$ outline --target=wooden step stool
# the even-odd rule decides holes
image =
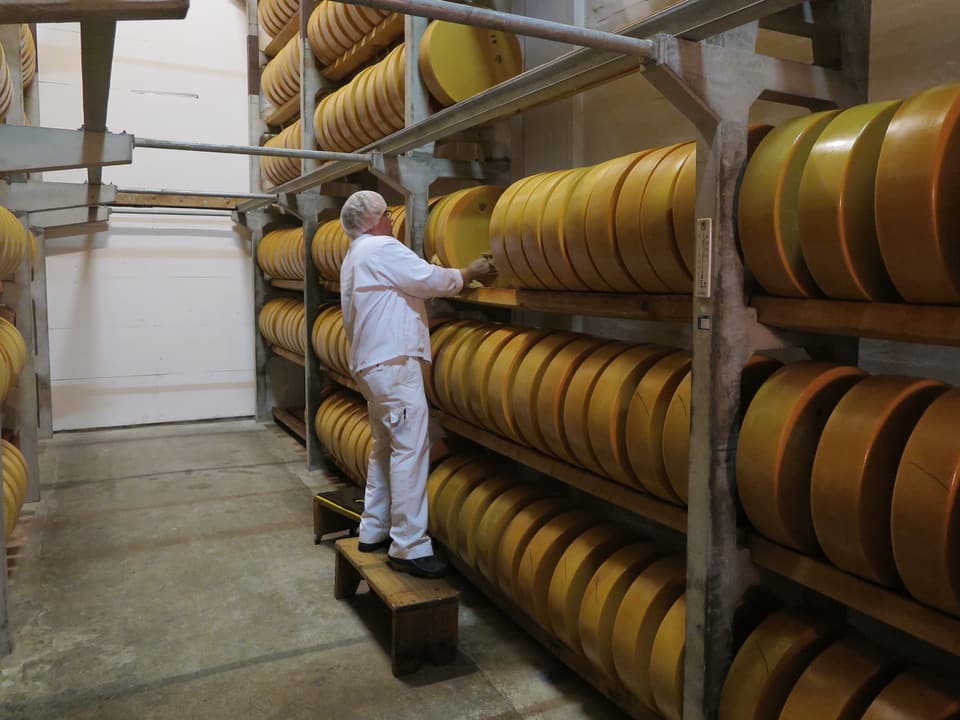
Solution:
[[[348,487],[339,490],[316,494],[313,499],[313,508],[315,535],[315,543],[319,544],[324,536],[332,533],[350,530],[353,535],[359,524],[363,510],[364,492],[362,488]]]
[[[452,664],[456,657],[459,603],[457,591],[442,579],[433,580],[413,577],[407,573],[395,571],[388,566],[386,552],[364,553],[359,552],[357,537],[336,541],[335,589],[334,593],[337,600],[355,596],[361,578],[366,580],[371,590],[378,596],[391,612],[391,636],[390,647],[393,675],[398,676],[416,671],[425,658],[437,665]]]

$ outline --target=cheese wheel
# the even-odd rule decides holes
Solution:
[[[661,452],[664,470],[674,494],[684,504],[688,503],[689,465],[689,457],[692,409],[692,370],[683,377],[675,390],[664,416],[661,443]]]
[[[676,389],[689,370],[692,360],[689,353],[680,351],[664,356],[644,374],[630,400],[625,422],[625,434],[630,440],[626,445],[627,455],[635,483],[658,497],[671,502],[680,502],[669,481],[664,466],[662,451],[663,428],[665,415]]]
[[[501,590],[516,601],[520,598],[517,586],[520,569],[528,544],[537,532],[550,520],[563,513],[570,511],[570,502],[557,498],[545,498],[520,507],[507,525],[500,540],[497,550],[496,577]]]
[[[449,195],[443,205],[442,209],[438,206],[431,212],[431,216],[437,214],[437,235],[436,239],[437,253],[446,267],[457,268],[464,267],[482,255],[490,253],[489,234],[490,216],[503,189],[496,186],[485,185],[466,189]]]
[[[498,271],[499,278],[506,287],[521,287],[522,283],[518,275],[513,269],[507,252],[506,243],[507,223],[513,220],[512,204],[515,197],[529,183],[540,176],[537,175],[521,179],[507,187],[498,199],[490,218],[488,230],[489,236],[490,251]]]
[[[891,531],[894,555],[899,574],[910,594],[922,602],[960,616],[960,446],[956,441],[958,424],[960,420],[960,389],[952,389],[935,400],[923,414],[906,444],[895,481],[892,506]]]
[[[637,577],[625,593],[614,621],[612,649],[613,660],[616,673],[623,685],[649,708],[655,709],[656,705],[650,682],[650,662],[656,635],[665,616],[684,591],[687,570],[681,557],[670,555],[653,563]]]
[[[948,388],[938,381],[892,376],[875,376],[863,380],[850,390],[837,405],[826,424],[820,439],[812,471],[811,486],[811,506],[813,523],[819,543],[829,560],[842,569],[881,584],[896,586],[899,580],[894,560],[890,530],[891,504],[898,466],[908,440],[921,416],[931,403]]]
[[[452,412],[454,407],[449,392],[456,379],[451,375],[452,371],[453,361],[463,343],[467,340],[478,335],[482,335],[483,327],[476,323],[471,322],[460,326],[451,328],[448,333],[443,334],[440,338],[443,342],[439,343],[433,363],[433,389],[436,404],[448,411]]]
[[[589,441],[588,426],[588,413],[590,400],[593,396],[596,384],[605,368],[620,355],[631,348],[627,344],[616,342],[602,344],[582,362],[569,382],[564,398],[562,418],[562,432],[577,464],[587,468],[595,468],[599,466]]]
[[[674,233],[673,216],[674,209],[673,205],[675,190],[681,169],[689,158],[695,155],[696,143],[688,143],[678,147],[667,155],[650,176],[640,211],[641,235],[645,252],[657,276],[672,293],[692,293],[692,275],[685,265]]]
[[[508,327],[500,327],[487,334],[476,349],[472,360],[470,372],[460,379],[467,402],[465,418],[485,427],[493,427],[494,423],[490,418],[488,395],[488,381],[494,364],[506,344],[516,336],[519,331]]]
[[[877,238],[874,214],[874,193],[878,159],[886,130],[901,102],[883,102],[850,108],[837,115],[827,126],[814,144],[802,175],[798,197],[799,235],[804,261],[817,285],[829,298],[878,301],[898,298],[884,265]]]
[[[819,549],[813,526],[810,505],[810,489],[812,466],[822,431],[832,411],[847,391],[865,376],[858,368],[806,361],[791,364],[776,372],[759,390],[748,408],[741,427],[736,463],[737,483],[741,504],[750,521],[759,533],[775,541],[804,552],[816,553]]]
[[[450,404],[451,411],[460,417],[469,419],[469,398],[464,379],[473,375],[473,365],[477,351],[480,346],[490,334],[496,330],[496,326],[484,325],[463,339],[458,345],[455,353],[451,354],[449,361],[449,373],[445,377],[447,384],[446,389]],[[441,392],[438,386],[438,397]]]
[[[771,131],[760,144],[747,166],[742,183],[739,198],[739,233],[745,264],[766,292],[773,295],[793,297],[810,297],[818,295],[819,291],[804,261],[799,240],[798,205],[800,183],[803,171],[815,141],[838,112],[832,111],[806,115],[790,120]]]
[[[833,638],[835,633],[832,624],[823,619],[809,616],[793,611],[781,611],[772,615],[758,625],[736,654],[724,684],[719,705],[718,720],[777,720],[786,700],[800,676],[810,663]]]
[[[513,417],[512,406],[513,385],[516,380],[519,367],[526,354],[543,338],[548,334],[544,331],[524,330],[517,332],[516,336],[505,345],[491,368],[487,385],[487,394],[490,428],[508,437],[516,437],[518,433]]]
[[[535,620],[544,628],[550,628],[548,597],[551,578],[562,554],[577,537],[596,524],[596,518],[590,513],[578,510],[572,510],[554,517],[539,529],[531,539],[525,550],[518,569],[514,599]]]
[[[960,695],[957,691],[955,683],[952,687],[946,682],[926,677],[917,669],[908,669],[899,675],[886,686],[869,706],[861,720],[960,720]]]
[[[815,718],[826,720],[860,720],[867,707],[894,675],[901,663],[878,647],[858,637],[847,637],[829,646],[815,658],[802,674],[787,698],[779,720],[808,720]]]
[[[442,258],[439,257],[437,244],[440,234],[438,227],[440,219],[444,212],[444,207],[451,200],[451,196],[447,195],[442,198],[433,208],[428,216],[424,231],[423,243],[424,245],[424,256],[427,261],[433,263],[442,263]]]
[[[578,276],[589,290],[607,292],[614,290],[600,274],[589,252],[590,239],[587,234],[587,208],[594,186],[607,168],[606,163],[591,168],[574,187],[568,201],[564,227],[564,246],[566,253]]]
[[[437,496],[454,474],[466,465],[482,462],[482,457],[476,453],[464,453],[451,456],[443,461],[429,474],[426,489],[429,514],[429,530],[435,535],[439,516],[434,509]]]
[[[565,290],[564,286],[552,270],[543,245],[543,223],[545,206],[553,191],[568,177],[578,171],[562,171],[549,174],[537,191],[528,201],[521,217],[521,242],[523,254],[530,269],[541,286],[553,290]]]
[[[539,429],[537,412],[536,408],[540,392],[540,381],[550,362],[562,348],[576,339],[574,334],[558,332],[546,336],[534,345],[524,357],[519,366],[511,395],[511,412],[517,433],[517,439],[536,448],[544,448],[545,442]]]
[[[425,393],[432,405],[439,405],[435,387],[435,378],[438,371],[436,359],[444,346],[457,332],[459,328],[471,325],[470,321],[454,321],[443,325],[431,332],[431,357],[434,359],[424,377]]]
[[[630,171],[649,151],[644,151],[611,160],[598,166],[598,172],[591,178],[592,188],[586,207],[586,222],[585,229],[589,254],[604,281],[614,290],[630,292],[642,289],[627,271],[620,256],[616,233],[616,212],[618,200],[624,182]]]
[[[455,524],[467,496],[484,480],[502,471],[502,468],[485,461],[468,464],[452,473],[449,479],[437,491],[431,510],[436,516],[435,528],[432,534],[441,541],[451,546],[454,551],[460,550],[456,545]]]
[[[899,109],[887,129],[879,159],[876,181],[876,217],[879,242],[885,265],[897,290],[908,302],[929,303],[960,303],[960,218],[955,209],[955,199],[960,193],[960,86],[955,84],[927,90],[907,100]]]
[[[518,485],[506,491],[491,502],[489,507],[482,517],[476,532],[476,557],[475,566],[485,578],[493,584],[497,584],[497,556],[500,542],[506,528],[521,508],[543,498],[543,493],[532,485]]]
[[[523,242],[524,218],[531,200],[539,193],[542,186],[553,178],[557,173],[542,173],[531,178],[517,190],[509,207],[504,226],[504,248],[508,263],[519,280],[519,287],[541,289],[545,287],[534,272],[526,254]]]
[[[687,271],[692,277],[695,271],[697,164],[697,154],[695,150],[686,159],[677,176],[677,181],[674,189],[672,222],[678,250]]]
[[[626,421],[630,404],[639,383],[651,367],[669,353],[669,349],[652,345],[631,348],[614,359],[600,374],[589,401],[587,426],[589,443],[598,462],[594,469],[610,478],[627,485],[636,485],[628,456],[628,447],[637,441],[628,431]]]
[[[656,705],[662,715],[669,720],[682,720],[686,608],[686,596],[681,595],[666,614],[657,632],[651,655],[650,681]]]
[[[445,107],[460,102],[519,74],[523,68],[522,54],[518,37],[510,33],[437,20],[429,24],[419,46],[419,69],[424,82],[434,99]]]
[[[392,55],[392,59],[385,65],[384,72],[386,82],[387,98],[396,116],[405,120],[405,46],[401,43]]]
[[[591,579],[604,562],[631,539],[631,534],[623,528],[615,525],[602,524],[592,527],[580,535],[563,551],[549,579],[549,587],[547,593],[547,628],[571,648],[579,652],[581,648],[579,633],[579,618],[581,605]]]
[[[451,544],[466,563],[472,567],[476,567],[477,535],[480,521],[494,499],[516,485],[516,481],[502,475],[496,475],[487,478],[470,492],[463,502],[459,511],[449,529]]]
[[[570,173],[561,180],[546,199],[541,220],[540,239],[544,257],[551,270],[565,289],[573,291],[585,291],[590,289],[581,277],[567,249],[566,218],[574,192],[589,173],[590,168],[581,168]]]
[[[625,594],[639,574],[664,555],[663,550],[651,542],[636,542],[618,550],[602,563],[590,580],[584,593],[578,616],[578,635],[584,655],[610,678],[617,679],[613,656],[613,634],[616,617]]]

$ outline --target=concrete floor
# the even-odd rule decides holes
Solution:
[[[0,717],[6,719],[180,719],[419,718],[615,718],[620,713],[532,641],[467,585],[462,593],[460,651],[456,665],[445,668],[426,667],[402,680],[393,678],[387,656],[370,629],[381,627],[384,615],[369,595],[347,604],[333,599],[333,548],[312,543],[311,490],[331,487],[322,473],[305,473],[303,448],[277,428],[243,421],[66,434],[50,442],[43,456],[42,502],[37,506],[9,585],[15,653],[0,661]]]

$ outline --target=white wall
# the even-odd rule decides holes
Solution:
[[[250,415],[255,403],[251,258],[245,241],[227,218],[115,215],[103,231],[49,239],[47,267],[54,425],[57,430]],[[193,1],[187,20],[122,23],[118,27],[108,119],[108,129],[148,137],[247,144],[245,12],[237,0]],[[246,157],[136,149],[132,165],[104,169],[104,180],[120,186],[222,191],[248,191]],[[42,25],[39,30],[41,122],[44,126],[74,128],[82,125],[79,29],[76,25]],[[83,181],[84,172],[46,173],[45,179]]]

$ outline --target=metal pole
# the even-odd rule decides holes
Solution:
[[[162,207],[154,208],[135,206],[122,206],[111,205],[102,207],[108,208],[111,214],[142,215],[165,215],[188,216],[206,216],[229,217],[233,214],[231,210],[211,209],[167,208]]]
[[[134,137],[134,147],[216,153],[235,154],[254,156],[268,156],[304,158],[325,161],[350,161],[367,162],[371,155],[360,153],[347,153],[252,146],[212,144],[206,143],[182,142],[148,138]]]
[[[263,193],[239,192],[220,192],[185,190],[157,189],[131,188],[117,188],[116,193],[152,195],[170,195],[190,197],[211,197],[215,198],[268,200],[272,201],[276,199],[276,195]]]
[[[440,0],[343,0],[348,3],[404,14],[415,15],[467,25],[511,32],[527,36],[616,52],[652,60],[654,53],[654,43],[649,40],[636,38],[534,18]]]

